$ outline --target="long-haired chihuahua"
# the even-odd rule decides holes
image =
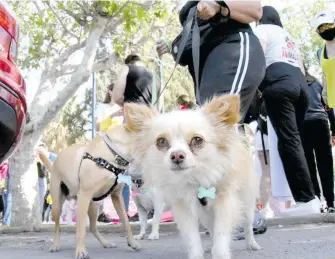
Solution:
[[[225,95],[214,98],[198,110],[181,110],[159,115],[146,106],[132,103],[125,105],[125,129],[132,135],[133,156],[143,166],[144,182],[162,190],[166,200],[172,207],[175,219],[187,250],[189,259],[204,259],[204,254],[199,231],[199,222],[209,230],[213,240],[212,253],[212,258],[219,259],[226,259],[231,258],[230,247],[233,229],[238,225],[239,219],[243,219],[247,248],[253,250],[261,249],[254,239],[252,226],[255,209],[255,204],[258,185],[257,176],[253,168],[252,156],[247,146],[244,137],[237,130],[236,125],[240,118],[240,100],[238,95]]]

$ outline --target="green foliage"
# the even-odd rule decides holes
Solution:
[[[61,118],[60,122],[66,129],[67,133],[66,137],[67,141],[67,145],[75,144],[78,139],[86,139],[86,133],[90,131],[90,126],[92,122],[91,117],[92,113],[91,109],[92,91],[91,87],[85,91],[85,97],[83,101],[78,101],[78,97],[74,96],[63,109],[61,113]]]
[[[55,120],[51,123],[48,126],[44,132],[44,136],[43,140],[52,151],[58,152],[65,147],[79,142],[84,143],[88,140],[87,135],[90,130],[91,130],[90,126],[92,122],[91,120],[92,110],[91,112],[92,88],[86,89],[84,99],[80,100],[77,96],[72,97],[68,102],[63,108]],[[53,134],[50,137],[49,134]]]

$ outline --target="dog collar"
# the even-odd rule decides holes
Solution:
[[[107,134],[104,134],[103,137],[103,139],[106,144],[110,150],[113,154],[115,158],[116,159],[114,159],[116,163],[122,166],[128,166],[131,161],[132,163],[132,159],[126,155],[124,154],[121,155],[121,153],[116,146],[112,141]]]

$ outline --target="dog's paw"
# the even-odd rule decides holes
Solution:
[[[251,251],[254,251],[261,250],[261,247],[256,243],[258,242],[254,241],[247,244],[247,249]]]
[[[55,252],[59,252],[60,250],[60,246],[52,246],[49,250],[49,252],[54,253]]]
[[[231,252],[227,250],[228,251],[219,251],[219,253],[215,252],[212,255],[212,259],[231,259]]]
[[[103,244],[103,247],[106,248],[116,248],[117,246],[117,244],[111,243],[110,243]]]
[[[137,240],[143,240],[144,239],[144,235],[146,235],[141,233],[139,234],[134,236],[134,239]]]
[[[141,245],[135,240],[128,240],[128,246],[132,248],[133,250],[138,251],[141,249]]]
[[[213,254],[212,259],[231,259],[231,257],[230,253],[228,253],[224,255],[214,255]]]
[[[89,255],[88,255],[87,251],[84,250],[84,251],[77,250],[76,253],[75,259],[89,259]]]
[[[148,236],[148,240],[158,240],[159,238],[159,233],[152,233]]]

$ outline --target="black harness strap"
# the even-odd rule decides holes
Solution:
[[[95,162],[97,166],[106,169],[114,174],[115,174],[116,178],[115,182],[106,194],[103,195],[92,199],[94,200],[92,201],[100,201],[104,199],[109,196],[116,186],[117,186],[118,182],[117,182],[119,174],[121,174],[125,172],[125,169],[120,169],[109,163],[105,160],[101,158],[95,158],[88,153],[86,153],[88,152],[84,153],[83,159],[88,159]]]

